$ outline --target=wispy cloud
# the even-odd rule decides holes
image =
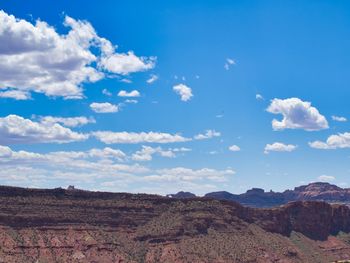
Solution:
[[[123,132],[101,131],[93,132],[92,131],[92,135],[96,137],[99,140],[107,144],[121,144],[125,143],[125,144],[148,143],[166,143],[185,142],[191,140],[191,139],[182,136],[178,134],[174,134],[154,132],[142,132],[138,133],[132,132]]]
[[[225,64],[224,63],[224,68],[227,70],[229,70],[231,65],[236,65],[236,64],[235,60],[231,59],[232,58],[227,58]]]
[[[346,122],[347,120],[345,117],[335,116],[333,114],[332,119],[333,120],[339,122]]]
[[[149,84],[151,84],[158,80],[159,77],[157,75],[151,74],[149,80],[148,78],[146,82]]]
[[[221,135],[221,133],[214,130],[208,130],[204,133],[198,134],[194,136],[195,141],[196,140],[199,140],[210,139],[214,137],[220,137]]]
[[[268,144],[265,146],[264,153],[267,154],[271,152],[291,152],[297,149],[297,147],[296,145],[280,143],[281,142],[276,142],[272,144]]]

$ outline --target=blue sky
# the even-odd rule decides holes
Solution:
[[[240,193],[254,186],[279,191],[313,181],[327,181],[346,187],[350,184],[349,150],[350,146],[349,115],[350,5],[345,1],[156,1],[151,3],[144,1],[58,1],[49,5],[44,1],[32,1],[28,5],[19,1],[0,3],[0,86],[0,176],[2,184],[36,187],[65,187],[71,183],[80,188],[96,190],[158,193],[163,194],[186,190],[199,194],[221,190]]]

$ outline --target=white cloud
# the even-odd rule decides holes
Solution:
[[[12,155],[12,151],[9,147],[5,146],[1,146],[0,144],[0,158],[4,158],[11,157]]]
[[[256,94],[256,100],[264,100],[264,97],[260,94]]]
[[[295,129],[303,129],[309,131],[315,131],[329,128],[328,123],[325,117],[319,113],[319,111],[314,107],[312,107],[310,102],[306,102],[302,101],[298,98],[291,98],[287,99],[273,99],[270,105],[267,109],[268,112],[275,114],[282,114],[284,118],[280,121],[274,119],[272,122],[272,126],[274,130]]]
[[[231,176],[236,173],[231,169],[221,170],[217,170],[208,168],[204,168],[196,170],[188,168],[180,167],[174,168],[157,170],[157,174],[144,177],[146,180],[153,181],[167,181],[171,182],[182,181],[210,180],[212,181],[223,182],[227,180],[226,176]]]
[[[296,145],[288,144],[289,145],[278,142],[276,142],[272,144],[268,144],[265,146],[264,153],[267,154],[270,152],[291,152],[295,150],[296,150],[297,146]]]
[[[329,149],[346,148],[350,148],[350,133],[346,132],[347,133],[340,133],[336,135],[333,135],[329,136],[326,142],[318,141],[311,142],[309,143],[310,147],[318,149]]]
[[[126,74],[137,72],[146,71],[155,67],[156,57],[138,57],[132,52],[134,51],[130,51],[126,53],[119,53],[109,54],[106,56],[102,56],[101,60],[99,64],[102,68],[111,72],[123,75],[128,75]]]
[[[119,160],[121,160],[125,158],[126,156],[126,154],[122,151],[118,149],[113,149],[109,147],[106,147],[102,149],[92,149],[88,152],[89,156],[93,157],[106,158],[115,158]]]
[[[334,181],[336,178],[334,176],[322,175],[318,177],[318,180],[322,182],[327,182]]]
[[[153,74],[151,74],[149,79],[147,81],[148,84],[152,84],[153,83],[157,80],[158,80],[158,76]]]
[[[51,181],[63,181],[66,185],[67,182],[76,181],[80,183],[88,181],[92,186],[96,184],[96,179],[107,178],[112,178],[124,180],[149,171],[149,169],[137,164],[130,165],[117,163],[115,161],[124,161],[126,156],[123,152],[117,149],[108,148],[100,149],[93,149],[82,152],[50,152],[46,154],[23,151],[13,151],[8,147],[0,146],[0,163],[1,167],[0,174],[1,181],[12,179],[15,175],[20,181],[27,180],[27,183],[39,178],[44,180],[44,182]],[[14,167],[21,170],[13,170]]]
[[[126,78],[122,78],[120,81],[126,83],[130,83],[128,84],[132,83],[132,80]]]
[[[344,117],[336,116],[332,116],[332,120],[340,122],[345,122],[348,120]]]
[[[40,123],[32,121],[16,115],[9,115],[6,117],[0,118],[0,143],[6,143],[4,144],[15,143],[67,143],[69,142],[86,140],[89,136],[85,134],[79,133],[73,131],[68,128],[64,127],[57,123]]]
[[[29,92],[18,90],[8,90],[0,92],[0,98],[9,98],[17,100],[27,100],[31,99],[31,96]],[[1,86],[0,88],[1,90]]]
[[[112,93],[107,90],[108,89],[104,89],[102,90],[102,94],[103,94],[107,96],[112,96]]]
[[[129,103],[136,104],[138,103],[138,100],[132,99],[127,99],[126,98],[125,103]]]
[[[176,148],[170,149],[174,152],[188,152],[192,151],[192,149],[184,147],[180,147],[182,148]]]
[[[50,124],[59,123],[65,126],[70,127],[76,127],[81,126],[92,123],[96,123],[95,119],[92,117],[88,118],[83,116],[75,117],[61,117],[45,116],[41,116],[40,118],[40,122],[44,124]]]
[[[119,108],[118,105],[115,105],[107,102],[103,103],[97,103],[95,102],[90,104],[90,107],[94,112],[99,113],[113,113],[118,112]]]
[[[109,147],[104,147],[106,148],[100,149],[94,148],[87,151],[66,151],[50,152],[46,154],[42,154],[30,152],[22,151],[16,152],[12,151],[11,157],[12,157],[11,161],[16,160],[22,160],[33,161],[38,160],[42,161],[44,160],[54,162],[64,162],[77,161],[77,159],[86,159],[90,158],[105,159],[103,160],[110,159],[114,159],[120,161],[125,160],[127,156],[124,152],[118,149],[113,149]],[[69,165],[74,165],[72,164],[66,164]],[[1,160],[4,161],[4,159]]]
[[[214,130],[208,130],[203,134],[198,134],[194,136],[194,139],[197,140],[210,139],[214,137],[218,137],[221,136],[221,133]]]
[[[173,87],[173,89],[176,93],[180,95],[182,101],[186,101],[190,100],[193,95],[192,93],[192,89],[184,84],[178,84]]]
[[[231,145],[229,148],[230,151],[236,152],[241,150],[239,146],[235,145]]]
[[[152,160],[152,156],[155,154],[158,154],[163,157],[172,158],[176,156],[173,150],[164,150],[160,147],[158,147],[142,146],[142,150],[138,151],[132,155],[132,159],[136,161],[148,161]]]
[[[126,90],[121,90],[120,92],[119,90],[118,96],[121,97],[140,97],[140,95],[139,91],[135,90],[134,90],[130,92],[124,91]]]
[[[6,90],[0,96],[18,99],[29,99],[31,92],[43,93],[47,96],[62,97],[69,99],[84,98],[82,84],[97,81],[105,77],[104,71],[124,75],[153,68],[155,64],[155,58],[137,57],[131,50],[127,53],[116,53],[113,44],[106,39],[98,36],[95,30],[89,22],[77,20],[67,16],[64,20],[64,25],[68,30],[67,34],[58,34],[54,28],[43,21],[38,20],[33,24],[25,20],[17,18],[0,10],[0,89]]]
[[[174,134],[154,132],[147,132],[149,133],[143,132],[139,133],[131,132],[120,132],[102,131],[98,131],[91,134],[97,138],[97,139],[107,144],[115,144],[119,143],[121,144],[125,143],[125,144],[148,143],[168,143],[183,142],[191,140],[182,136],[178,134]]]
[[[21,151],[14,151],[8,147],[4,146],[0,146],[0,179],[3,184],[22,186],[26,187],[30,186],[35,187],[64,187],[70,185],[74,185],[78,188],[90,190],[129,192],[137,192],[160,193],[164,194],[169,193],[168,189],[183,190],[190,190],[196,193],[203,193],[222,187],[222,183],[227,182],[235,172],[230,168],[219,170],[208,168],[193,169],[184,167],[179,167],[160,169],[153,169],[137,164],[118,163],[130,160],[122,152],[116,149],[107,148],[101,149],[94,149],[78,152],[68,151],[40,153]]]
[[[226,61],[225,65],[224,63],[224,68],[227,70],[229,70],[231,65],[236,65],[236,63],[233,59],[229,58],[227,58]]]

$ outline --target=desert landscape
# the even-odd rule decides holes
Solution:
[[[154,0],[73,0],[46,1],[0,0],[0,263],[350,263],[350,1],[318,0],[178,0],[174,1]]]
[[[1,186],[0,191],[0,262],[159,262],[301,262],[333,262],[350,259],[350,210],[348,206],[339,204],[330,204],[320,201],[294,201],[287,204],[270,208],[250,208],[233,201],[225,201],[207,197],[173,198],[154,195],[99,192],[93,192],[74,189],[30,189]]]

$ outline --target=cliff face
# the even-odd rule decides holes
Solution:
[[[350,189],[344,189],[339,187],[335,185],[332,185],[328,183],[322,183],[312,183],[308,185],[297,187],[292,191],[285,191],[283,194],[287,200],[324,200],[330,202],[350,202]]]
[[[263,189],[254,188],[242,194],[237,195],[226,192],[213,192],[207,194],[204,196],[221,200],[228,200],[235,201],[247,206],[256,207],[270,207],[282,205],[292,201],[307,201],[311,200],[318,201],[324,201],[334,203],[350,204],[350,189],[344,189],[337,186],[326,183],[319,182],[293,188],[295,190],[287,190],[281,193],[271,191],[265,193]]]
[[[314,240],[326,240],[331,235],[336,235],[340,232],[350,232],[350,211],[349,207],[340,205],[331,205],[325,202],[307,201],[306,202],[298,201],[289,203],[287,205],[272,209],[246,209],[246,216],[244,217],[246,221],[252,222],[258,225],[267,231],[279,233],[286,236],[290,236],[293,231],[298,232]]]
[[[350,212],[348,207],[339,205],[330,205],[323,202],[295,202],[281,207],[270,209],[257,209],[241,206],[239,203],[202,198],[193,198],[179,199],[148,195],[100,193],[73,190],[67,191],[62,189],[40,190],[0,187],[0,262],[329,262],[350,257],[350,235],[346,234],[350,229]]]

